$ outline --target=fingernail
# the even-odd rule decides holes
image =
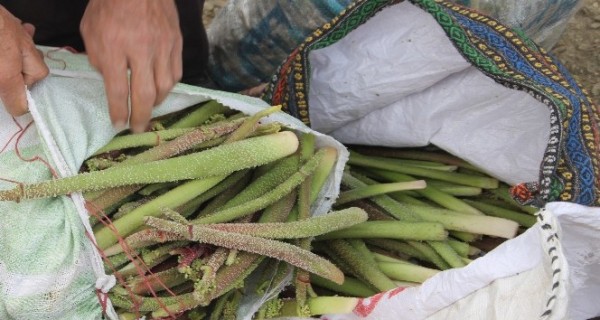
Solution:
[[[126,124],[122,121],[118,121],[113,123],[113,126],[117,131],[121,131],[125,129],[126,128]]]

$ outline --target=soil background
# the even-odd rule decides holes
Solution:
[[[593,101],[597,106],[600,102],[600,54],[600,0],[584,0],[580,8],[568,23],[567,27],[560,40],[550,52],[557,56],[559,60],[563,63],[573,76],[589,94]],[[204,23],[208,26],[212,19],[227,2],[227,0],[205,0],[204,15]]]

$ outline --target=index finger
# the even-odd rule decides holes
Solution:
[[[124,55],[120,58],[114,55],[112,60],[100,60],[98,68],[103,76],[111,120],[115,128],[120,130],[125,128],[128,120],[129,114],[128,100],[129,94],[129,87],[127,73],[127,63]]]
[[[14,66],[6,68],[7,67],[0,67],[0,70],[4,70],[0,74],[0,99],[3,103],[7,111],[13,116],[19,116],[27,113],[28,106],[27,102],[25,88],[26,90],[24,79],[20,71],[21,59],[6,59],[4,63],[8,60],[8,62],[18,66],[18,69]]]
[[[134,132],[144,132],[150,120],[152,111],[156,100],[157,94],[154,78],[154,68],[152,61],[149,56],[142,55],[137,57],[130,62],[131,68],[131,109],[130,126]]]

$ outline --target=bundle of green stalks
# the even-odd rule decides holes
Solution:
[[[266,116],[280,111],[280,107],[271,107],[251,116],[236,112],[213,101],[153,120],[148,132],[136,134],[124,131],[84,162],[78,175],[0,191],[0,201],[20,201],[83,192],[98,248],[105,259],[106,272],[116,275],[118,283],[108,294],[121,319],[201,318],[214,319],[233,319],[243,298],[246,278],[260,267],[278,262],[282,271],[291,266],[301,274],[313,274],[334,283],[343,284],[344,273],[329,261],[311,252],[307,239],[367,221],[367,214],[360,208],[345,208],[320,217],[311,217],[310,207],[317,199],[337,161],[337,150],[330,147],[317,147],[314,135],[293,132],[279,123],[262,121]],[[264,290],[273,282],[273,278],[260,287]]]
[[[265,303],[256,317],[261,319],[284,316],[310,316],[352,312],[361,297],[366,297],[398,287],[416,286],[443,270],[465,266],[506,240],[514,237],[536,222],[536,208],[518,205],[509,195],[509,187],[462,160],[435,148],[402,149],[356,146],[350,146],[350,156],[342,181],[342,191],[334,206],[334,210],[344,210],[351,207],[361,207],[368,215],[368,221],[315,237],[312,243],[313,251],[330,260],[344,272],[344,282],[340,285],[311,273],[307,279],[309,290],[298,290],[301,282],[292,283],[280,296]]]

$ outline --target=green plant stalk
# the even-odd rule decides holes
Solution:
[[[441,271],[416,265],[406,263],[384,262],[378,262],[377,264],[380,270],[387,276],[392,280],[405,281],[411,282],[422,283]]]
[[[428,222],[413,222],[391,221],[368,221],[340,230],[331,232],[321,235],[315,239],[319,241],[331,239],[350,238],[380,238],[406,240],[446,240],[448,234],[441,224]]]
[[[338,283],[343,283],[343,273],[328,261],[308,251],[286,243],[273,240],[249,236],[241,234],[219,231],[199,225],[185,225],[152,217],[145,218],[147,224],[160,230],[177,234],[191,241],[203,243],[207,243],[226,248],[246,251],[263,255],[285,261],[295,266],[329,279]]]
[[[101,171],[81,174],[73,177],[52,180],[35,184],[30,184],[10,190],[0,191],[0,201],[17,201],[25,199],[52,197],[78,191],[97,190],[125,185],[155,183],[191,179],[197,179],[217,176],[264,164],[286,156],[294,152],[299,144],[295,135],[290,132],[283,132],[271,135],[251,138],[233,143],[227,144],[194,154],[131,166],[120,166]]]
[[[459,237],[462,241],[471,241],[475,240],[476,236],[466,233],[456,233],[459,231],[470,228],[475,228],[479,229],[482,226],[473,226],[467,221],[458,219],[455,221],[451,218],[432,214],[431,210],[438,213],[440,209],[434,208],[426,204],[422,206],[418,205],[412,205],[420,202],[406,195],[394,194],[397,199],[405,200],[401,203],[386,195],[381,195],[370,199],[383,209],[390,215],[399,220],[404,221],[429,221],[442,223],[446,229],[453,230],[451,235]],[[373,180],[357,174],[354,176],[345,172],[343,176],[342,182],[353,188],[364,186]],[[500,226],[508,227],[501,221]],[[503,231],[511,231],[508,229]],[[484,216],[479,216],[479,219]],[[476,231],[473,233],[480,233]],[[426,208],[432,208],[429,210]]]
[[[352,204],[355,206],[362,209],[367,212],[369,222],[370,221],[382,221],[380,220],[386,221],[395,220],[391,216],[386,213],[370,200],[359,200]]]
[[[482,212],[464,202],[460,199],[443,192],[436,188],[429,185],[427,187],[420,190],[416,190],[417,193],[445,208],[459,212],[482,215]],[[379,177],[388,181],[405,182],[417,180],[416,179],[408,175],[385,170],[372,169],[371,171]]]
[[[427,261],[432,262],[428,257],[419,250],[412,246],[404,242],[396,240],[390,239],[366,239],[367,244],[369,244],[383,249],[395,253],[397,253],[416,258],[423,261]]]
[[[387,254],[383,254],[376,252],[372,252],[372,254],[374,258],[377,263],[382,262],[388,262],[404,264],[409,264],[414,265],[414,264],[405,260],[398,258],[393,257]]]
[[[372,285],[380,291],[386,291],[395,288],[393,281],[383,274],[371,260],[367,259],[359,252],[357,252],[353,246],[345,240],[341,239],[327,241],[327,246],[341,259],[347,264],[351,266],[354,271],[358,276],[358,278]],[[343,283],[343,281],[337,283],[339,284]]]
[[[234,294],[237,290],[234,289],[227,292],[223,295],[216,299],[217,300],[213,303],[213,307],[211,313],[208,320],[213,320],[226,319],[224,316],[224,310],[227,302]],[[231,319],[235,319],[233,318],[228,318]]]
[[[328,297],[322,296],[308,299],[307,304],[309,308],[310,316],[329,314],[351,314],[352,312],[359,302],[359,298],[343,297]],[[297,304],[295,300],[284,300],[281,312],[281,316],[296,316]]]
[[[433,248],[452,268],[458,268],[466,266],[460,255],[457,254],[454,250],[447,242],[437,241],[430,241],[426,243]]]
[[[201,216],[205,214],[223,206],[226,202],[230,200],[246,187],[250,180],[251,176],[251,171],[247,169],[235,173],[227,179],[223,181],[212,189],[218,189],[213,192],[215,195],[206,205],[198,215]],[[217,194],[216,191],[220,191]]]
[[[482,188],[473,187],[456,184],[451,183],[443,181],[436,180],[430,179],[426,179],[427,185],[436,188],[442,192],[452,195],[456,197],[464,197],[477,196],[482,194]]]
[[[323,278],[319,277],[315,275],[311,275],[311,284],[320,287],[334,291],[343,295],[354,297],[368,297],[376,294],[377,292],[365,284],[361,281],[353,277],[345,276],[344,283],[340,285]]]
[[[183,303],[184,304],[189,301],[193,301],[193,293],[188,293],[175,296],[163,297],[145,297],[129,293],[127,290],[119,286],[115,286],[109,293],[109,297],[112,303],[115,307],[122,308],[130,312],[152,312],[162,308],[161,304],[167,306]]]
[[[292,192],[264,209],[262,214],[258,220],[258,223],[268,223],[269,221],[276,222],[282,222],[286,220],[291,211],[295,204],[296,200],[296,191],[292,191]]]
[[[136,294],[142,295],[146,295],[168,289],[174,287],[187,281],[186,277],[174,267],[166,270],[141,277],[137,277],[129,281],[130,290]]]
[[[413,160],[426,161],[436,163],[455,165],[461,167],[473,170],[478,170],[477,168],[462,159],[443,152],[436,152],[413,149],[405,149],[378,147],[359,147],[357,148],[353,147],[353,149],[365,155],[392,158]]]
[[[126,246],[118,243],[104,250],[104,254],[109,257],[120,255],[124,253],[124,247],[126,247],[130,250],[135,250],[154,245],[156,244],[183,240],[182,237],[168,233],[152,229],[143,229],[132,234],[124,239]]]
[[[130,255],[123,253],[115,254],[111,256],[108,257],[104,262],[104,269],[108,272],[106,273],[111,273],[117,270],[118,270],[118,268],[131,261],[129,257],[131,257],[129,256],[135,257],[139,254],[137,250],[131,250],[131,251]]]
[[[172,140],[194,130],[193,128],[182,128],[178,129],[169,129],[158,131],[135,133],[114,137],[111,141],[95,152],[92,156],[94,156],[108,152],[118,150],[137,147],[152,147],[160,144],[164,141]]]
[[[163,246],[156,248],[152,250],[143,251],[140,255],[136,257],[136,261],[132,261],[119,270],[117,272],[123,277],[127,277],[131,276],[138,275],[139,271],[138,269],[140,268],[144,271],[148,270],[159,264],[167,259],[171,256],[170,251],[173,249],[185,246],[187,244],[184,242],[172,242]],[[142,265],[139,260],[143,261]]]
[[[156,197],[146,197],[148,198],[143,198],[139,200],[126,203],[119,207],[119,209],[112,215],[111,220],[114,220],[119,218],[129,213],[137,208],[142,205],[150,201]]]
[[[389,183],[382,183],[370,185],[360,188],[353,189],[348,191],[342,192],[336,200],[336,205],[342,205],[354,201],[379,195],[406,190],[412,190],[423,189],[427,186],[424,180],[415,180],[417,181]]]
[[[239,289],[235,291],[234,295],[231,300],[228,301],[226,305],[224,310],[223,315],[225,319],[233,319],[237,317],[237,311],[239,308],[241,304],[243,296],[243,293],[241,289]]]
[[[131,157],[120,163],[118,166],[132,165],[150,162],[169,158],[177,155],[189,150],[198,144],[208,140],[212,140],[232,132],[242,124],[245,118],[232,121],[225,121],[205,126],[200,127],[189,133],[163,144],[157,146],[146,151]],[[93,200],[99,208],[105,209],[113,203],[126,196],[139,190],[142,186],[132,188],[130,185],[129,193],[125,192],[129,189],[117,190],[103,190],[86,192],[85,195],[86,200]]]
[[[309,291],[313,291],[310,285],[310,276],[308,272],[300,269],[295,269],[295,275],[294,282],[296,298],[298,305],[298,314],[303,315],[307,313],[307,308],[306,301]],[[298,196],[297,207],[298,209],[297,222],[305,222],[311,216],[310,208],[311,204],[310,197],[311,192],[312,176],[309,176],[302,182],[298,188]],[[303,164],[310,160],[314,153],[315,145],[315,136],[311,134],[303,134],[300,141],[299,155],[301,164]],[[301,238],[297,240],[297,245],[304,250],[311,250],[311,237]]]
[[[116,243],[119,237],[126,237],[131,234],[143,225],[143,220],[145,216],[159,216],[164,208],[176,208],[205,192],[226,178],[226,176],[217,176],[204,179],[190,181],[183,184],[139,207],[119,219],[113,221],[111,227],[104,227],[95,233],[97,244],[100,249],[105,249]]]
[[[492,189],[497,188],[499,184],[498,180],[493,178],[470,175],[436,170],[432,170],[428,168],[410,166],[406,165],[396,165],[375,157],[370,157],[351,152],[350,158],[348,162],[349,164],[354,165],[387,170],[417,176],[430,178],[477,187],[488,189]]]
[[[203,104],[187,115],[183,117],[173,124],[168,127],[171,129],[188,128],[195,127],[199,126],[203,124],[213,116],[217,114],[227,113],[229,109],[213,99]]]
[[[427,243],[415,241],[407,241],[408,244],[418,250],[427,257],[427,260],[434,264],[438,269],[443,270],[450,269],[450,265],[431,247]]]
[[[391,198],[387,195],[381,195],[370,198],[372,201],[382,209],[389,215],[399,220],[404,221],[413,222],[417,222],[422,220],[419,216],[408,210],[401,204]],[[350,174],[348,171],[344,171],[342,178],[342,184],[352,189],[366,186],[368,185],[364,182],[359,179],[364,179],[365,177],[358,178],[358,175],[354,174]]]
[[[491,220],[487,220],[494,217],[464,214],[449,210],[425,206],[414,205],[406,202],[401,204],[390,199],[385,199],[386,196],[379,196],[371,199],[376,203],[385,209],[391,215],[399,220],[405,220],[407,215],[406,212],[411,212],[420,218],[420,220],[425,221],[441,223],[447,230],[460,231],[477,234],[481,234],[506,238],[511,238],[515,236],[518,229],[518,225],[511,221],[505,219]]]
[[[448,240],[447,241],[448,245],[450,245],[455,252],[462,257],[467,257],[470,255],[471,249],[470,245],[467,243],[460,241],[450,239]]]
[[[367,214],[361,209],[354,207],[337,211],[333,211],[325,215],[314,217],[299,221],[279,223],[236,223],[208,224],[206,227],[217,230],[248,235],[258,237],[274,239],[297,239],[316,236],[337,230],[344,229],[357,224],[367,221]]]
[[[260,255],[247,252],[240,252],[234,264],[222,267],[217,273],[215,281],[216,287],[209,289],[211,290],[196,291],[194,292],[195,298],[203,306],[208,305],[213,300],[231,290],[237,286],[250,274],[258,267],[265,257]]]
[[[163,183],[151,184],[146,186],[138,191],[138,194],[144,196],[148,196],[154,193],[159,191],[171,189],[177,185],[177,183],[175,182],[166,182],[168,183]]]
[[[415,205],[419,206],[432,207],[432,205],[424,201],[415,198],[407,194],[402,192],[403,193],[395,193],[389,194],[390,197],[395,200],[400,204]]]
[[[482,211],[487,215],[506,219],[517,222],[520,225],[528,228],[532,226],[537,222],[537,218],[529,214],[523,213],[516,211],[503,208],[480,202],[469,200],[465,200],[466,202]]]
[[[247,172],[247,170],[241,170],[234,173],[218,184],[195,198],[178,207],[176,211],[181,213],[186,218],[192,215],[201,205],[229,189],[234,188],[238,183],[243,186]]]
[[[339,269],[343,271],[344,274],[348,274],[360,279],[360,275],[355,271],[354,266],[350,265],[328,246],[328,242],[324,241],[325,242],[312,242],[313,250],[321,255],[325,256],[336,265]],[[373,290],[377,289],[365,281],[365,284],[369,285]]]
[[[203,224],[227,222],[256,212],[264,208],[285,196],[304,181],[304,179],[312,174],[318,165],[323,156],[323,152],[317,152],[311,159],[285,181],[272,190],[255,199],[236,206],[218,211],[206,216],[201,217],[192,221],[193,224]]]
[[[90,171],[94,171],[103,170],[114,166],[119,164],[121,162],[113,160],[104,158],[92,158],[85,161],[85,164],[89,172]]]
[[[298,170],[298,159],[295,155],[288,156],[275,162],[271,170],[251,182],[245,189],[224,205],[221,209],[227,209],[246,203],[259,197],[265,194],[268,190],[272,190],[285,181]]]
[[[224,143],[225,144],[245,139],[251,134],[253,133],[258,125],[258,123],[262,118],[274,113],[281,111],[281,106],[272,106],[262,110],[251,116],[237,129],[231,134],[229,136]]]

